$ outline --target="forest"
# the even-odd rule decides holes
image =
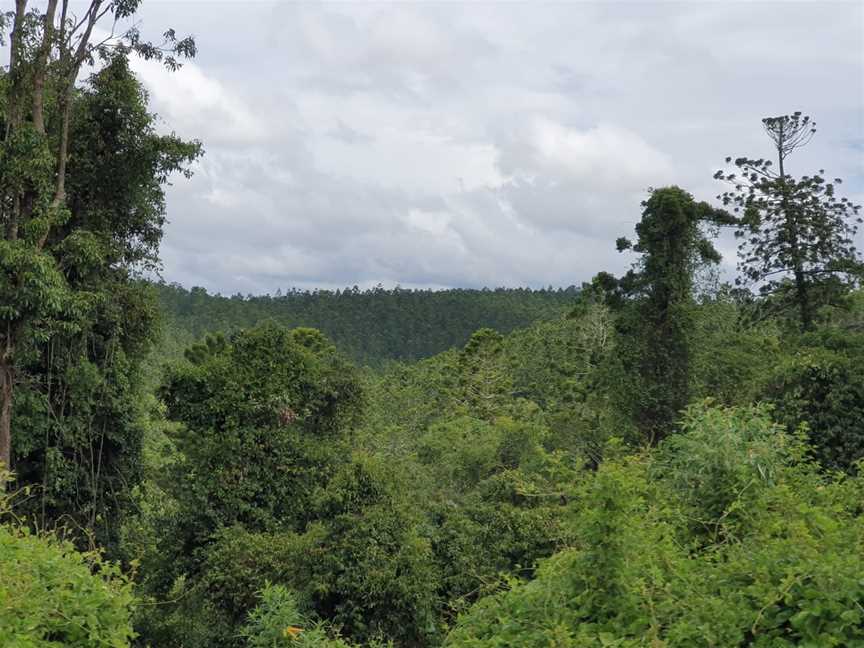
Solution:
[[[634,230],[607,244],[634,259],[621,277],[598,268],[592,280],[566,288],[302,290],[229,297],[154,280],[166,218],[166,186],[191,174],[204,144],[164,134],[129,61],[139,56],[174,70],[196,54],[196,42],[169,29],[159,42],[147,42],[135,28],[102,41],[96,24],[134,15],[138,0],[95,1],[73,21],[66,0],[52,0],[38,10],[21,0],[0,21],[11,62],[0,73],[0,613],[0,647],[303,648],[864,647],[864,261],[855,246],[861,209],[843,194],[842,182],[821,170],[798,176],[795,153],[817,135],[814,119],[797,112],[761,120],[772,159],[718,156],[717,195],[706,203],[679,186],[653,187],[633,209]],[[717,236],[733,236],[739,250],[736,276],[721,273]]]
[[[342,290],[302,291],[295,289],[273,295],[234,295],[229,298],[210,294],[199,286],[186,291],[182,286],[157,283],[155,287],[164,330],[171,347],[162,342],[160,354],[181,356],[184,349],[208,333],[252,327],[265,320],[272,320],[288,328],[305,327],[316,328],[337,345],[340,351],[358,364],[377,366],[388,360],[418,360],[465,344],[473,332],[487,326],[505,334],[538,320],[554,319],[569,312],[578,291],[575,287],[533,290],[528,288],[481,290],[472,289],[422,290],[396,288],[389,290],[379,285],[365,291],[356,286]]]

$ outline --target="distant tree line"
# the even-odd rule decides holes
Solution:
[[[400,288],[386,289],[380,286],[364,290],[355,287],[332,291],[326,290],[304,291],[295,289],[274,295],[225,297],[198,287],[188,290],[176,284],[156,284],[159,301],[164,315],[167,335],[182,343],[191,343],[209,332],[248,328],[269,319],[289,327],[313,327],[326,334],[342,352],[358,362],[375,365],[387,360],[412,360],[427,357],[465,343],[476,330],[486,327],[505,333],[537,321],[557,318],[572,308],[579,291],[576,287],[539,289],[522,288],[422,290]]]

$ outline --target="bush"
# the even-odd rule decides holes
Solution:
[[[573,490],[580,504],[572,517],[577,536],[575,545],[542,562],[535,580],[513,583],[511,590],[483,599],[461,618],[445,644],[462,648],[492,647],[663,646],[669,648],[730,646],[783,647],[864,646],[864,524],[860,516],[864,479],[821,476],[811,465],[795,461],[794,444],[782,442],[782,434],[767,422],[764,410],[712,410],[703,408],[689,411],[687,428],[680,441],[670,440],[655,454],[607,462]],[[720,531],[707,539],[690,519],[712,519]],[[742,484],[754,484],[747,498],[741,498]],[[776,438],[777,449],[771,452],[769,439]]]
[[[128,645],[134,636],[130,619],[133,597],[130,583],[115,564],[104,562],[97,552],[77,552],[71,544],[51,535],[35,535],[9,525],[2,525],[0,529],[0,648],[117,648]]]
[[[752,510],[747,504],[765,488],[774,484],[781,468],[801,451],[785,433],[783,428],[772,421],[766,407],[718,409],[703,404],[688,408],[683,417],[681,434],[674,435],[664,440],[652,463],[652,474],[669,488],[681,511],[693,525],[695,535],[707,533],[711,541],[716,542],[721,531],[730,532],[735,524]]]
[[[849,470],[857,460],[864,458],[864,336],[825,332],[806,336],[797,352],[779,366],[767,395],[776,408],[776,419],[792,429],[803,423],[807,426],[808,436],[815,458],[827,469]]]
[[[350,648],[348,644],[338,637],[332,637],[324,624],[315,623],[299,612],[295,597],[288,589],[280,585],[272,585],[268,583],[260,593],[261,603],[250,613],[247,625],[240,632],[241,637],[246,639],[246,645],[251,648]]]

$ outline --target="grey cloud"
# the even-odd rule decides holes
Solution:
[[[864,194],[864,166],[857,144],[864,140],[864,38],[859,5],[733,3],[421,4],[338,4],[239,2],[149,3],[141,15],[144,32],[171,25],[179,32],[195,32],[201,50],[196,62],[173,76],[151,66],[138,66],[165,127],[204,141],[207,153],[192,181],[178,180],[169,193],[169,220],[163,250],[166,278],[228,292],[258,292],[288,287],[393,284],[428,286],[573,284],[603,269],[621,272],[628,260],[614,251],[614,238],[632,232],[646,188],[675,182],[706,200],[722,189],[710,178],[727,154],[769,155],[759,118],[800,108],[815,116],[821,129],[811,145],[791,161],[801,173],[820,168],[849,180],[845,188],[854,195]]]

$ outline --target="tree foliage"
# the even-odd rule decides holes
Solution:
[[[655,189],[643,204],[642,220],[636,225],[637,239],[635,244],[623,237],[616,242],[619,252],[630,249],[642,255],[634,268],[619,280],[603,272],[594,279],[594,290],[603,292],[608,303],[620,311],[617,323],[618,337],[617,353],[626,386],[618,396],[622,408],[635,423],[647,442],[656,443],[672,429],[680,411],[687,405],[690,394],[691,339],[695,328],[692,314],[694,273],[700,264],[719,262],[720,256],[703,231],[705,225],[728,224],[733,218],[704,202],[697,203],[690,194],[677,187]]]
[[[119,516],[141,474],[141,445],[146,413],[139,405],[143,398],[142,363],[156,341],[159,316],[151,287],[135,279],[137,271],[154,265],[165,216],[163,187],[170,173],[181,170],[201,152],[198,144],[156,134],[155,116],[147,111],[146,95],[124,59],[115,57],[73,94],[74,119],[65,199],[69,212],[67,222],[52,229],[45,242],[46,261],[55,264],[63,294],[74,298],[75,309],[55,318],[31,320],[23,330],[16,348],[17,404],[12,420],[15,436],[13,444],[19,484],[37,487],[27,513],[44,528],[63,520],[66,525],[96,532],[101,545],[112,545],[116,540]]]
[[[580,504],[572,511],[579,538],[575,546],[543,562],[534,581],[513,583],[509,591],[484,599],[460,621],[445,645],[468,647],[491,646],[793,646],[855,646],[864,639],[864,616],[862,612],[860,478],[853,481],[823,477],[797,458],[780,430],[772,427],[764,412],[690,410],[687,431],[660,444],[660,455],[607,462],[575,488]]]
[[[161,187],[168,175],[198,155],[199,146],[155,136],[143,93],[129,73],[124,60],[132,53],[176,67],[180,58],[195,55],[194,41],[168,30],[159,46],[142,40],[136,27],[96,42],[94,36],[101,19],[116,21],[134,15],[140,0],[90,0],[82,17],[73,17],[68,0],[49,0],[43,10],[27,9],[28,0],[17,0],[7,17],[10,24],[8,69],[0,75],[1,106],[5,109],[0,120],[0,322],[0,463],[12,466],[12,407],[22,346],[34,341],[45,342],[57,333],[75,334],[100,296],[91,283],[79,280],[118,265],[153,260],[165,213]],[[91,81],[92,92],[82,95],[77,83],[82,66],[98,63],[106,65]]]
[[[837,303],[851,288],[860,284],[864,266],[853,241],[861,220],[859,206],[836,193],[842,179],[826,180],[824,170],[797,178],[786,172],[786,159],[793,151],[807,144],[816,131],[815,124],[809,117],[798,113],[763,119],[763,123],[776,151],[777,171],[771,159],[739,157],[733,161],[737,171],[718,171],[714,178],[727,182],[732,187],[717,198],[740,215],[740,227],[736,234],[741,239],[739,267],[746,282],[757,284],[762,295],[778,295],[780,307],[795,306],[800,327],[805,330],[812,329],[819,306]]]

